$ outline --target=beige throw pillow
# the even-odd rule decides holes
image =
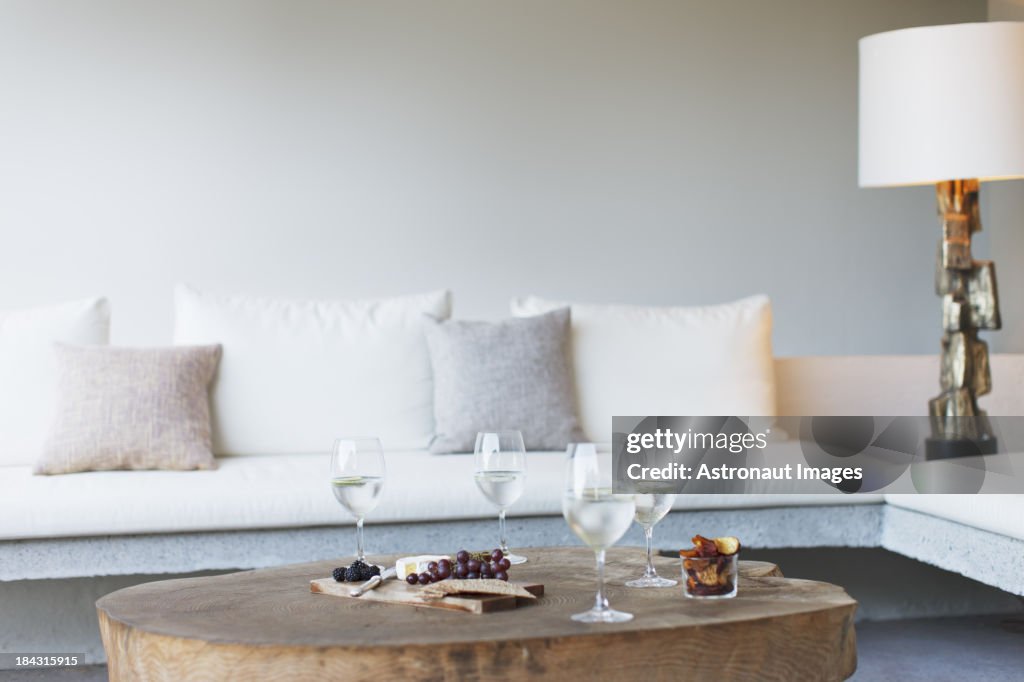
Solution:
[[[127,469],[132,470],[158,469],[173,470],[213,469],[217,467],[211,451],[209,391],[221,354],[220,345],[158,348],[127,348],[71,346],[57,344],[56,349],[58,380],[55,420],[42,456],[33,472],[37,474],[60,474],[86,471]]]

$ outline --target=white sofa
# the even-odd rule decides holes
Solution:
[[[338,556],[350,551],[351,533],[338,528],[353,522],[333,499],[327,483],[327,453],[221,457],[218,470],[193,472],[100,472],[48,477],[33,476],[28,466],[0,468],[0,581],[244,568]],[[691,512],[669,516],[659,533],[669,547],[696,531],[712,532],[716,528],[741,535],[749,547],[880,546],[960,573],[1017,594],[1024,594],[1024,495],[873,495],[680,495],[675,509]],[[472,458],[464,455],[432,455],[422,450],[387,452],[388,476],[379,507],[369,518],[368,543],[378,551],[428,551],[442,538],[490,538],[495,512],[472,483]],[[780,414],[919,414],[936,381],[937,358],[929,356],[781,358],[775,362]],[[559,513],[563,452],[530,453],[527,491],[513,509],[513,541],[532,544],[570,540]],[[985,402],[993,415],[1024,415],[1024,355],[994,356],[995,391]],[[1007,549],[1008,563],[956,560],[973,544]]]
[[[92,604],[96,598],[114,589],[162,575],[250,568],[349,556],[355,551],[352,521],[334,500],[327,483],[327,453],[220,457],[218,470],[187,472],[98,472],[46,477],[32,476],[30,466],[0,466],[0,651],[76,651],[88,662],[104,661]],[[660,547],[681,547],[694,532],[739,535],[749,548],[848,547],[886,549],[1024,596],[1024,495],[775,495],[680,495],[674,511],[659,524],[656,541]],[[379,508],[370,517],[366,536],[369,553],[424,553],[457,545],[488,546],[496,540],[495,512],[477,491],[471,477],[472,457],[411,450],[387,452],[388,476]],[[935,385],[937,358],[931,356],[782,358],[774,361],[780,414],[919,414]],[[510,535],[514,546],[576,543],[559,513],[563,452],[534,452],[529,455],[527,491],[511,512]],[[985,401],[993,414],[1022,415],[1023,355],[993,357],[996,392]],[[642,542],[632,531],[623,542]]]
[[[329,492],[327,446],[337,433],[372,432],[384,436],[388,473],[380,504],[367,521],[368,553],[423,553],[494,545],[497,515],[474,486],[469,455],[432,455],[425,450],[433,429],[432,368],[418,328],[423,312],[443,319],[451,312],[448,292],[363,303],[295,302],[212,296],[179,289],[175,342],[224,344],[224,357],[213,393],[215,451],[245,453],[219,457],[216,471],[113,471],[34,477],[28,452],[40,441],[41,414],[31,421],[17,416],[25,395],[44,405],[49,389],[21,358],[30,357],[44,370],[50,341],[106,343],[109,307],[100,299],[23,315],[0,331],[0,377],[23,377],[24,387],[0,384],[7,427],[0,431],[0,628],[0,651],[79,651],[90,661],[103,660],[92,604],[99,595],[152,576],[259,567],[350,556],[354,550],[353,523]],[[706,395],[732,406],[756,393],[760,404],[780,415],[921,415],[937,384],[937,356],[772,358],[766,298],[739,302],[742,315],[721,314],[717,308],[662,312],[597,306],[581,309],[573,341],[586,337],[587,347],[574,346],[575,372],[584,426],[592,433],[610,422],[608,397],[645,413],[644,406],[680,414],[701,410]],[[674,511],[658,526],[658,546],[679,548],[695,533],[739,535],[747,548],[845,547],[889,549],[1019,595],[1024,594],[1024,496],[935,496],[745,494],[741,495],[680,495]],[[531,452],[526,491],[510,512],[512,546],[577,543],[560,515],[563,452]],[[1024,415],[1024,356],[993,356],[995,392],[983,401],[993,415]],[[657,384],[631,381],[638,366],[651,367]],[[658,336],[670,322],[675,336]],[[633,529],[623,542],[640,542]],[[685,364],[702,363],[688,376]]]

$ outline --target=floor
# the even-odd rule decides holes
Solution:
[[[869,622],[857,625],[859,658],[857,672],[851,679],[855,682],[880,682],[894,680],[901,682],[1004,682],[1024,680],[1024,617],[982,616],[941,619]]]
[[[852,680],[857,682],[1013,682],[1024,680],[1024,617],[983,616],[978,617],[872,622],[858,623],[859,668]],[[98,682],[106,679],[106,667],[91,666],[86,668],[54,671],[0,671],[0,679],[4,682]]]

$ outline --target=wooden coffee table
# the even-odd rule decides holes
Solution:
[[[643,552],[640,548],[613,548],[608,554],[609,598],[613,607],[636,614],[632,622],[614,625],[585,625],[570,621],[569,615],[591,607],[596,586],[592,552],[583,548],[535,548],[521,550],[530,561],[511,570],[513,580],[545,583],[545,597],[518,609],[481,615],[379,603],[310,593],[309,580],[328,576],[340,560],[242,572],[218,576],[159,581],[123,589],[99,599],[97,609],[111,680],[260,679],[440,680],[575,679],[587,680],[662,679],[724,682],[733,679],[780,680],[842,680],[852,674],[857,664],[853,616],[857,605],[842,588],[825,583],[784,578],[773,564],[741,561],[739,595],[733,600],[689,600],[679,588],[630,589],[622,583],[642,572]],[[657,558],[659,573],[676,578],[680,572],[679,560]]]

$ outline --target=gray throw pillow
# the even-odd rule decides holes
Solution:
[[[536,316],[491,322],[453,320],[441,321],[432,320],[425,326],[434,374],[434,406],[436,435],[429,449],[434,453],[473,452],[477,432],[516,429],[522,432],[527,450],[563,450],[569,442],[582,440],[575,404],[570,361],[568,357],[570,334],[570,310],[566,308]]]
[[[57,345],[58,395],[53,426],[43,453],[34,470],[35,474],[61,474],[85,471],[161,469],[174,470],[213,469],[217,466],[211,451],[211,428],[208,390],[221,356],[220,345],[188,347],[148,348],[85,347]]]

